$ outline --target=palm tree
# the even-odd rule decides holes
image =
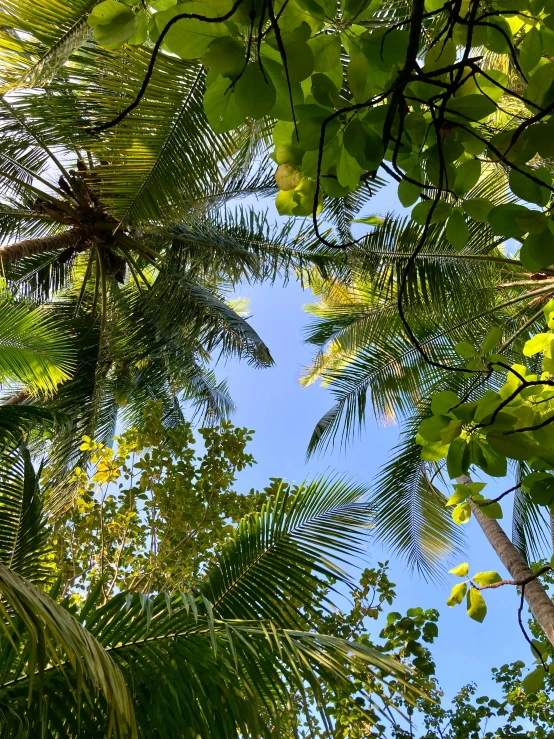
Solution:
[[[20,299],[43,306],[44,315],[71,337],[74,357],[72,376],[47,397],[22,379],[11,383],[4,403],[46,406],[67,421],[59,428],[51,461],[61,472],[75,462],[73,440],[87,434],[102,441],[111,439],[120,408],[131,423],[146,398],[155,397],[163,402],[168,424],[182,421],[181,399],[187,400],[210,423],[227,414],[232,405],[225,383],[218,383],[208,366],[213,357],[234,353],[263,368],[273,364],[269,349],[230,300],[237,283],[288,276],[314,266],[323,277],[344,269],[345,259],[312,245],[309,237],[290,226],[278,231],[262,216],[240,209],[221,209],[240,195],[262,196],[275,189],[268,165],[266,132],[261,124],[248,125],[232,136],[213,134],[203,112],[203,73],[200,66],[163,54],[139,113],[126,119],[116,130],[92,135],[90,127],[116,113],[124,99],[133,97],[145,73],[150,54],[147,48],[127,46],[115,52],[100,48],[90,39],[85,19],[94,3],[82,0],[52,6],[47,0],[2,2],[0,74],[4,93],[0,100],[0,258],[10,292]],[[344,207],[330,215],[344,220]]]
[[[435,393],[446,389],[477,398],[494,382],[494,378],[477,382],[461,373],[439,369],[422,360],[400,320],[397,303],[398,287],[406,262],[418,240],[421,228],[414,223],[389,217],[364,240],[357,253],[356,275],[350,284],[332,281],[319,283],[319,301],[306,309],[316,317],[307,331],[306,339],[319,350],[303,379],[305,386],[319,379],[331,390],[336,402],[316,426],[309,447],[309,454],[333,442],[339,433],[345,442],[364,422],[368,397],[378,420],[401,419],[403,426],[401,440],[375,482],[373,500],[376,534],[427,577],[434,573],[442,558],[463,543],[460,527],[456,526],[444,506],[446,499],[433,480],[441,478],[441,465],[422,462],[415,437],[420,421],[429,415],[429,398]],[[527,337],[542,323],[542,306],[553,290],[549,278],[528,274],[517,258],[508,257],[487,224],[474,224],[467,246],[461,251],[454,250],[446,240],[442,226],[435,226],[407,279],[404,306],[408,320],[428,357],[447,365],[459,365],[461,358],[455,347],[463,341],[479,346],[492,326],[502,325],[503,333],[497,351],[515,362]],[[540,509],[519,489],[514,497],[513,542],[526,559],[538,558],[550,540],[549,523],[544,520]],[[481,183],[472,195],[502,202],[504,195],[502,181],[491,191],[493,179]]]
[[[28,451],[24,448],[3,454],[0,481],[0,600],[2,672],[0,678],[0,731],[8,736],[33,735],[94,737],[100,735],[220,737],[235,735],[273,737],[279,735],[279,714],[292,696],[310,696],[326,721],[331,720],[320,689],[339,691],[349,680],[350,663],[367,664],[394,693],[395,686],[406,688],[408,675],[404,666],[369,647],[311,631],[312,616],[331,605],[322,595],[331,581],[345,581],[341,564],[358,556],[369,518],[363,488],[341,480],[319,479],[294,491],[282,489],[262,510],[244,519],[217,556],[198,591],[144,595],[119,593],[102,606],[99,587],[84,595],[80,603],[55,598],[61,584],[52,587],[47,527],[42,512],[42,496]],[[383,697],[384,705],[392,705],[391,698]]]

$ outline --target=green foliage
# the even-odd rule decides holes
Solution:
[[[178,728],[188,736],[228,737],[233,731],[273,737],[283,721],[296,732],[307,703],[330,726],[329,699],[340,694],[343,710],[355,709],[368,725],[376,724],[375,698],[385,707],[394,706],[393,693],[402,691],[402,701],[412,702],[428,685],[408,684],[410,661],[391,659],[390,651],[324,626],[337,618],[329,593],[336,582],[348,582],[341,565],[359,557],[369,516],[363,488],[338,480],[319,479],[294,488],[275,480],[263,495],[240,496],[230,490],[236,471],[253,462],[243,448],[250,435],[227,424],[221,430],[203,429],[205,456],[197,457],[189,425],[167,431],[162,425],[159,407],[151,407],[141,429],[129,429],[119,439],[116,453],[87,438],[81,444],[94,454],[90,478],[77,470],[87,501],[79,500],[75,511],[46,531],[35,475],[26,452],[21,462],[14,456],[9,487],[2,485],[0,588],[2,675],[0,682],[1,730],[8,733],[43,731],[52,735],[92,737],[112,732],[119,736],[164,736]],[[372,586],[390,604],[395,593],[383,573],[366,573],[357,608]],[[36,578],[45,559],[57,570],[57,584],[47,595],[19,573]],[[90,563],[97,561],[90,571],[79,565],[82,558]],[[364,685],[352,682],[354,673],[364,675]],[[250,510],[237,527],[228,524]],[[142,583],[136,579],[137,567],[142,567]],[[150,561],[140,554],[149,547]]]
[[[554,333],[551,329],[533,336],[523,345],[523,355],[532,359],[526,364],[508,364],[503,356],[488,355],[481,349],[481,359],[470,359],[466,366],[473,367],[480,361],[491,370],[504,373],[505,383],[496,391],[487,391],[481,398],[471,402],[458,401],[442,415],[425,419],[420,426],[417,440],[423,447],[422,458],[426,458],[425,451],[431,445],[438,458],[446,458],[449,476],[453,478],[469,474],[471,469],[479,468],[488,475],[503,477],[506,473],[508,459],[525,462],[532,471],[521,479],[521,487],[537,506],[550,506],[554,501],[554,485],[549,471],[554,469],[554,439],[550,423],[554,420],[553,365],[551,357],[551,345],[554,340]],[[494,518],[502,518],[501,503],[489,502],[468,486],[469,497],[480,506],[483,513]],[[458,421],[456,440],[441,430]],[[543,309],[548,324],[554,311],[554,304],[551,300]],[[454,521],[462,524],[458,506],[453,512]],[[441,438],[441,446],[437,446],[435,437]]]
[[[267,499],[267,493],[238,494],[233,489],[236,473],[255,461],[244,451],[252,433],[225,422],[218,428],[200,429],[204,452],[198,456],[191,425],[186,423],[169,429],[164,426],[162,406],[150,403],[144,408],[141,424],[114,438],[114,446],[106,446],[85,436],[80,450],[89,454],[87,469],[76,468],[69,483],[75,486],[76,502],[55,523],[51,539],[60,576],[66,585],[66,594],[77,597],[99,584],[104,598],[117,591],[142,592],[171,591],[194,583],[212,559],[215,545],[231,533],[237,521],[260,507]]]
[[[471,194],[483,171],[480,155],[485,149],[489,156],[484,169],[491,172],[499,161],[510,167],[509,186],[514,196],[544,208],[548,203],[553,184],[548,168],[533,160],[536,154],[548,157],[550,88],[554,74],[550,59],[548,8],[536,9],[533,24],[527,24],[518,4],[511,14],[503,2],[493,3],[488,14],[469,2],[460,15],[447,5],[431,10],[419,1],[408,12],[380,2],[358,3],[350,9],[345,2],[328,2],[259,4],[249,12],[242,2],[207,2],[181,8],[182,3],[155,3],[150,7],[108,0],[96,6],[88,19],[98,45],[113,48],[147,41],[143,29],[148,21],[149,42],[161,45],[160,59],[166,50],[186,60],[199,58],[210,71],[206,79],[205,110],[216,133],[238,129],[245,119],[273,118],[274,155],[282,146],[299,152],[279,164],[295,165],[299,180],[295,196],[278,180],[277,208],[282,215],[316,215],[322,194],[341,197],[362,188],[367,177],[391,160],[401,200],[408,207],[416,202],[412,217],[419,224],[446,222],[446,236],[454,248],[463,249],[470,231],[463,212],[480,222],[487,219],[497,234],[534,237],[534,211],[524,206],[503,205],[500,212],[488,198],[475,199]],[[482,62],[476,51],[483,46],[497,55],[494,63]],[[512,62],[523,80],[522,90],[504,70]],[[532,116],[518,128],[523,103]],[[317,150],[317,165],[314,169],[311,152]],[[547,247],[539,246],[539,264]],[[458,203],[453,210],[449,195]],[[446,33],[447,42],[437,43]]]

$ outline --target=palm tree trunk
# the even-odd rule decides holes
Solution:
[[[533,573],[517,549],[497,521],[486,516],[478,505],[471,502],[472,512],[487,539],[505,567],[516,582],[521,582],[533,577]],[[554,645],[554,604],[550,599],[539,580],[535,578],[525,585],[524,596],[533,615],[551,644]],[[472,481],[468,476],[456,478],[458,483],[466,484]]]
[[[5,265],[12,263],[26,257],[37,254],[53,251],[62,251],[81,244],[85,235],[82,229],[77,228],[73,228],[56,235],[34,239],[30,239],[17,242],[0,247],[0,264]]]
[[[27,390],[21,390],[16,393],[12,395],[1,401],[1,405],[5,406],[8,405],[21,405],[25,403],[31,396]]]

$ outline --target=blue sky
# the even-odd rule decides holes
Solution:
[[[344,473],[369,485],[397,440],[398,426],[381,427],[369,416],[364,432],[347,449],[333,448],[321,456],[306,461],[306,448],[314,425],[332,404],[332,395],[317,384],[303,390],[298,381],[303,366],[308,365],[313,349],[303,343],[303,329],[311,318],[302,311],[303,304],[313,301],[312,295],[292,282],[285,286],[245,286],[239,294],[250,297],[251,323],[269,346],[276,363],[273,369],[259,370],[251,368],[244,362],[232,361],[217,367],[218,377],[227,377],[237,410],[233,418],[234,423],[257,431],[249,449],[259,464],[239,475],[238,488],[264,487],[270,477],[281,477],[295,483],[324,471]],[[441,583],[425,582],[411,571],[406,562],[394,558],[376,541],[368,538],[367,559],[370,566],[389,558],[391,562],[390,578],[397,584],[398,598],[393,609],[403,611],[410,607],[437,608],[440,612],[439,637],[432,651],[438,667],[438,678],[446,696],[453,696],[465,683],[476,682],[481,695],[497,693],[491,678],[490,669],[518,659],[532,663],[530,651],[517,624],[518,597],[514,588],[506,587],[485,593],[489,614],[482,625],[470,620],[462,605],[450,610],[444,603],[456,578],[448,575]],[[507,574],[476,524],[471,521],[467,526],[467,548],[463,554],[454,558],[448,566],[469,560],[471,571],[498,570],[503,576]],[[396,195],[387,188],[379,197],[373,209],[363,214],[384,213],[397,207]],[[502,483],[499,492],[510,486]],[[506,520],[505,525],[509,532],[510,522]]]

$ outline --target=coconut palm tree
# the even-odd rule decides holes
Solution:
[[[86,18],[94,3],[76,0],[60,5],[20,0],[0,4],[0,78],[3,83],[0,112],[0,258],[9,289],[16,298],[43,305],[44,314],[71,337],[75,359],[71,376],[48,396],[13,376],[4,403],[47,406],[67,421],[58,431],[53,462],[62,470],[76,461],[74,439],[86,434],[104,441],[111,439],[120,408],[131,422],[146,397],[162,400],[168,424],[182,420],[181,400],[187,400],[209,423],[226,414],[232,406],[225,384],[216,381],[208,365],[213,357],[234,353],[263,368],[272,365],[270,352],[231,299],[236,283],[283,277],[315,266],[323,277],[343,268],[344,258],[312,245],[308,237],[290,225],[279,231],[264,218],[241,208],[222,209],[241,195],[262,196],[274,190],[263,126],[252,123],[234,135],[215,135],[207,123],[202,102],[204,79],[200,65],[162,54],[141,110],[110,132],[90,133],[96,123],[114,115],[124,99],[132,98],[145,73],[150,54],[147,48],[127,46],[115,52],[98,47],[90,38]],[[344,221],[346,210],[339,207],[331,216]]]
[[[319,350],[303,378],[305,386],[320,379],[330,390],[336,402],[317,424],[309,445],[309,454],[320,450],[340,436],[344,443],[364,424],[368,399],[378,421],[400,420],[403,428],[399,444],[375,481],[372,502],[375,513],[376,534],[425,576],[434,575],[440,561],[463,543],[461,529],[454,524],[445,506],[446,498],[433,481],[442,479],[440,465],[422,462],[415,438],[420,421],[429,415],[429,400],[434,393],[447,389],[469,398],[479,398],[495,379],[480,379],[436,367],[423,360],[401,320],[398,309],[398,285],[406,277],[403,305],[409,322],[428,358],[446,365],[460,365],[463,342],[479,347],[492,326],[502,326],[497,351],[515,362],[524,342],[542,321],[542,307],[552,292],[550,272],[533,276],[503,248],[486,223],[474,224],[466,248],[457,252],[446,239],[442,225],[434,227],[407,277],[403,270],[419,239],[420,227],[411,221],[388,217],[362,243],[352,261],[355,277],[349,284],[333,281],[319,283],[319,300],[306,308],[314,317],[305,338]],[[522,490],[515,491],[512,539],[517,549],[528,559],[538,558],[550,542],[549,522],[544,520],[540,510]],[[503,203],[505,194],[501,171],[480,184],[472,195]]]
[[[366,646],[311,631],[311,615],[330,605],[322,595],[331,581],[345,581],[340,563],[358,557],[369,515],[363,488],[344,481],[320,478],[293,491],[283,489],[259,512],[244,519],[217,556],[198,591],[145,595],[119,593],[102,605],[98,587],[83,595],[82,601],[56,599],[61,583],[52,585],[49,561],[48,529],[42,513],[42,494],[26,448],[3,454],[0,481],[0,602],[2,671],[0,677],[0,732],[10,736],[62,736],[227,737],[234,735],[270,737],[279,736],[279,712],[284,710],[290,697],[309,694],[326,721],[330,721],[320,688],[337,689],[349,681],[349,665],[354,661],[376,671],[389,688],[406,685],[408,674],[401,664]],[[384,706],[394,701],[384,696]]]

